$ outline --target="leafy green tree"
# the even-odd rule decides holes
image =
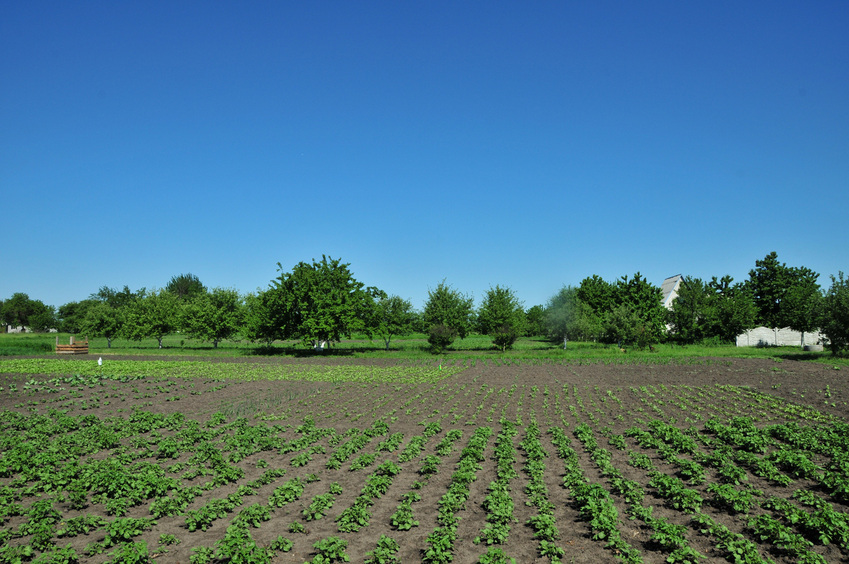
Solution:
[[[128,286],[124,285],[123,289],[119,290],[105,286],[102,286],[97,292],[90,295],[89,299],[100,301],[105,303],[114,308],[123,308],[128,306],[133,302],[146,294],[146,290],[143,288],[135,292],[131,291]]]
[[[546,335],[545,322],[545,308],[541,305],[534,305],[525,312],[526,327],[525,328],[525,336],[530,337],[542,337]]]
[[[685,276],[681,280],[677,295],[667,313],[667,322],[669,326],[670,339],[681,344],[689,344],[698,342],[706,338],[708,331],[707,326],[709,322],[709,306],[710,292],[707,284],[702,279]]]
[[[412,333],[415,316],[411,302],[403,299],[396,295],[388,296],[383,295],[375,301],[373,326],[374,332],[385,341],[385,350],[389,350],[390,342],[393,336],[406,335]]]
[[[277,340],[284,338],[283,328],[287,322],[285,318],[286,312],[285,304],[279,292],[272,289],[258,290],[256,294],[249,294],[245,297],[244,322],[243,336],[253,342],[260,342],[269,347]]]
[[[180,325],[189,337],[200,340],[212,342],[215,349],[220,341],[230,339],[238,333],[243,322],[244,312],[244,302],[236,290],[220,288],[216,288],[209,292],[197,292],[186,303],[181,312]]]
[[[45,332],[51,329],[57,328],[57,321],[55,308],[45,304],[39,300],[31,300],[31,310],[28,321],[29,329],[35,332]]]
[[[616,282],[616,301],[618,305],[627,307],[633,311],[640,324],[635,336],[638,345],[643,346],[660,341],[663,337],[665,328],[666,310],[661,302],[662,292],[660,288],[650,283],[637,272],[631,280],[625,275]]]
[[[428,299],[424,307],[423,316],[426,325],[430,328],[441,325],[453,330],[461,339],[465,338],[471,331],[473,327],[473,298],[463,294],[443,281],[434,289],[428,291]]]
[[[617,299],[617,289],[616,285],[609,283],[597,275],[593,275],[582,280],[577,290],[577,298],[587,306],[600,317],[613,310],[620,303]]]
[[[107,339],[107,347],[111,349],[111,343],[114,338],[121,334],[124,310],[114,307],[109,306],[106,302],[95,302],[92,306],[87,309],[86,314],[80,325],[80,333],[92,337],[102,337]]]
[[[831,276],[832,284],[823,299],[822,316],[822,325],[821,329],[826,339],[826,345],[831,351],[833,355],[839,354],[843,351],[849,349],[849,278],[845,278],[842,270],[837,277]]]
[[[156,338],[160,349],[162,348],[162,341],[165,336],[176,331],[178,326],[180,304],[177,297],[165,290],[153,290],[132,302],[126,309],[122,333],[127,339],[139,341],[146,338]]]
[[[497,285],[488,290],[478,311],[476,320],[479,333],[488,335],[493,338],[494,345],[503,351],[511,348],[518,336],[524,331],[525,317],[523,306],[511,288]]]
[[[579,298],[579,289],[571,286],[564,286],[559,292],[550,298],[545,309],[545,324],[547,336],[553,341],[559,343],[565,339],[578,340],[592,340],[600,338],[603,332],[603,317]]]
[[[791,269],[793,275],[791,284],[785,295],[782,306],[785,324],[792,329],[801,333],[800,347],[805,345],[805,333],[815,332],[821,327],[822,319],[823,294],[821,288],[817,282],[818,274],[804,267]]]
[[[709,296],[709,317],[706,332],[706,338],[718,338],[721,342],[733,343],[738,335],[756,326],[756,311],[754,301],[746,283],[733,283],[733,278],[727,275],[718,280],[715,276],[708,284]]]
[[[605,318],[604,328],[603,341],[609,343],[616,343],[620,345],[630,345],[634,344],[643,347],[650,343],[645,323],[640,318],[634,308],[625,304],[621,304],[613,309]]]
[[[321,343],[341,341],[342,336],[350,337],[354,331],[369,331],[368,322],[373,316],[374,297],[380,292],[375,288],[367,288],[353,277],[348,263],[341,263],[341,259],[333,259],[322,255],[322,261],[299,262],[289,274],[285,272],[272,282],[274,291],[278,293],[276,304],[283,309],[278,314],[283,321],[282,332],[283,338],[299,338],[306,344],[317,345]],[[281,272],[284,268],[278,262],[278,267]]]
[[[790,267],[778,260],[777,253],[771,252],[762,260],[756,261],[754,269],[750,271],[748,285],[754,301],[759,322],[770,328],[790,327],[803,333],[815,330],[819,324],[821,290],[817,282],[819,274],[805,267]]]
[[[55,309],[39,300],[30,299],[26,293],[15,293],[8,300],[4,301],[0,312],[0,316],[5,324],[15,327],[20,326],[34,332],[41,332],[56,328],[58,324]]]
[[[32,301],[26,293],[14,293],[11,297],[3,302],[3,308],[1,313],[5,324],[15,327],[27,327],[29,324],[29,318],[33,311]]]
[[[194,297],[207,292],[206,288],[201,282],[197,276],[190,273],[177,275],[172,277],[164,289],[182,300],[189,300]]]
[[[88,310],[94,305],[100,302],[91,299],[88,299],[77,302],[71,302],[64,304],[58,308],[57,315],[58,329],[63,332],[75,334],[81,334],[81,327]]]

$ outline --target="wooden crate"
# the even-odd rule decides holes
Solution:
[[[74,337],[71,335],[69,344],[60,344],[57,336],[56,341],[55,350],[56,354],[89,354],[89,347],[88,338],[84,341],[75,341]]]

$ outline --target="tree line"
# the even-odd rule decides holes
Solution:
[[[663,307],[661,289],[637,273],[609,282],[596,275],[585,278],[578,286],[564,286],[544,304],[526,309],[510,287],[491,286],[476,309],[473,298],[443,281],[429,291],[423,311],[416,311],[409,301],[356,280],[348,264],[328,257],[297,264],[288,272],[278,263],[278,274],[266,289],[245,295],[228,288],[207,289],[194,274],[175,275],[162,290],[101,288],[85,300],[65,304],[57,310],[20,292],[0,303],[0,323],[42,331],[54,328],[70,333],[106,338],[109,347],[114,338],[159,340],[175,332],[218,346],[221,341],[240,338],[270,346],[276,341],[295,340],[320,349],[359,334],[382,339],[387,350],[393,338],[415,332],[427,334],[430,347],[438,353],[472,333],[488,335],[497,349],[508,350],[520,336],[543,337],[555,342],[592,341],[645,348],[666,340],[681,344],[734,342],[737,335],[761,325],[773,328],[788,327],[801,332],[821,331],[834,354],[849,348],[849,278],[831,276],[831,287],[823,290],[817,282],[819,275],[808,268],[787,266],[773,253],[756,262],[747,279],[736,283],[729,275],[707,281],[684,275],[670,308]]]

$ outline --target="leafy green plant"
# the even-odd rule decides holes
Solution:
[[[350,560],[345,550],[348,544],[346,540],[332,536],[320,540],[312,545],[316,552],[315,556],[310,562],[313,564],[329,564],[335,562],[347,562]]]
[[[400,560],[396,556],[400,548],[399,544],[393,539],[382,534],[377,543],[377,547],[372,551],[366,553],[365,564],[400,564]]]

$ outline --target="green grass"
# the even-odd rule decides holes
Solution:
[[[0,334],[0,356],[36,355],[53,353],[55,342],[55,334],[16,334]],[[68,342],[66,336],[64,342]]]
[[[541,338],[520,338],[511,350],[504,353],[494,348],[489,337],[480,335],[471,335],[463,339],[459,339],[439,357],[457,360],[467,358],[496,359],[548,359],[558,361],[585,361],[627,363],[665,363],[697,358],[768,358],[780,360],[795,360],[814,361],[837,366],[849,366],[849,358],[835,357],[830,352],[804,352],[798,347],[738,347],[731,345],[715,346],[658,344],[653,351],[627,347],[623,353],[617,346],[588,342],[569,342],[567,349]],[[179,356],[237,357],[256,356],[337,357],[407,359],[434,359],[424,333],[392,338],[389,351],[384,350],[384,342],[378,338],[370,340],[364,335],[354,335],[354,339],[335,344],[322,352],[316,352],[297,341],[277,342],[270,349],[245,341],[229,341],[220,343],[217,349],[210,344],[175,334],[163,338],[163,348],[159,350],[157,339],[132,341],[114,338],[109,349],[105,338],[90,338],[90,354],[109,355]],[[0,356],[20,356],[39,355],[52,356],[57,335],[60,342],[67,343],[70,334],[0,334]]]

